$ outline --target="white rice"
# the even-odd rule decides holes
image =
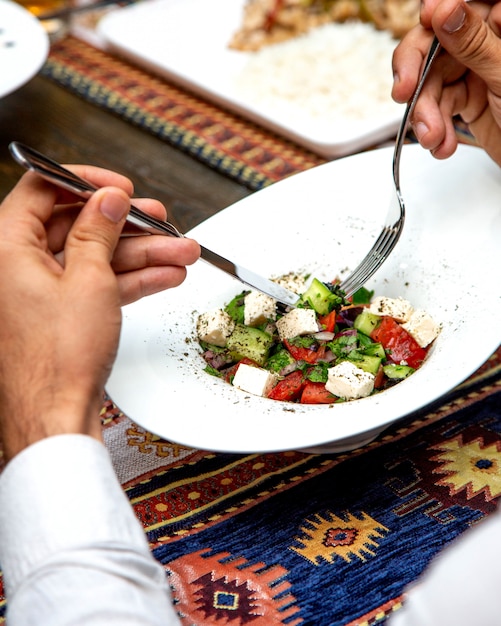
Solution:
[[[265,47],[249,56],[249,60],[237,80],[236,89],[248,101],[257,107],[281,111],[285,114],[307,115],[314,119],[326,120],[344,118],[351,121],[394,114],[398,105],[391,100],[392,74],[391,58],[397,42],[388,32],[378,31],[370,24],[354,22],[341,24],[334,23],[321,26],[300,37]]]

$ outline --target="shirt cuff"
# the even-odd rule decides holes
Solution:
[[[87,547],[123,543],[152,558],[144,533],[114,472],[108,452],[102,443],[86,435],[65,434],[44,439],[28,447],[13,458],[0,476],[0,564],[3,570],[7,594],[11,593],[30,572],[52,555],[62,551]]]

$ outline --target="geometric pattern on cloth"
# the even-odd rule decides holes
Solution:
[[[177,485],[182,483],[189,503],[177,503],[177,510],[162,507],[163,525],[152,523],[159,500],[154,496],[149,507],[144,507],[146,493],[141,496],[142,506],[138,509],[134,488],[128,492],[150,540],[154,555],[165,567],[184,625],[257,623],[277,624],[356,625],[379,623],[400,606],[403,588],[416,579],[438,551],[495,509],[500,492],[501,469],[501,381],[496,382],[436,410],[434,419],[407,422],[363,449],[340,455],[291,455],[289,467],[269,473],[257,485],[249,473],[248,461],[261,466],[266,459],[224,455],[200,460],[190,467],[186,482],[176,469]],[[259,582],[259,575],[266,573],[281,584],[277,598],[284,603],[270,610],[270,585]],[[211,474],[212,502],[192,507],[200,492],[192,491]],[[214,478],[235,486],[234,494],[214,490]],[[227,594],[227,604],[218,602],[218,593]],[[242,487],[242,473],[248,480]]]
[[[168,442],[142,429],[119,411],[110,398],[105,398],[101,415],[104,438],[118,476],[149,541],[152,553],[165,568],[179,615],[184,626],[241,625],[369,626],[380,623],[401,606],[403,587],[414,581],[441,549],[496,508],[501,492],[501,348],[472,377],[439,401],[397,422],[367,446],[341,454],[321,455],[295,451],[263,454],[223,454],[193,449]],[[6,610],[0,574],[0,624]]]

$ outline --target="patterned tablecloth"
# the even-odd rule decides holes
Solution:
[[[501,348],[474,376],[432,406],[400,421],[364,448],[335,455],[316,455],[296,451],[276,453],[236,455],[190,449],[161,439],[142,429],[120,412],[108,397],[102,411],[104,438],[118,476],[147,535],[154,555],[164,566],[184,626],[229,625],[367,626],[384,622],[385,618],[400,607],[403,588],[418,577],[435,553],[495,509],[501,492]],[[6,608],[0,576],[0,624]]]
[[[363,448],[337,455],[318,455],[295,451],[278,453],[235,455],[186,448],[159,438],[137,426],[106,397],[102,413],[104,436],[117,474],[146,533],[155,557],[163,564],[184,626],[241,625],[360,626],[379,623],[400,606],[403,588],[418,577],[433,556],[448,543],[494,510],[501,492],[501,349],[483,367],[463,384],[432,405],[400,421]],[[321,163],[322,159],[264,130],[71,37],[55,46],[43,71],[51,79],[169,142],[254,189]],[[6,607],[0,580],[0,623]]]

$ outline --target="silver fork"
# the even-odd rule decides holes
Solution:
[[[406,107],[397,135],[396,139],[392,165],[395,192],[390,203],[390,207],[383,227],[372,248],[352,273],[340,283],[340,287],[349,297],[364,285],[367,281],[381,266],[386,260],[398,241],[404,226],[405,216],[405,207],[400,188],[400,158],[404,141],[408,128],[409,120],[428,74],[431,66],[440,49],[440,44],[435,36],[432,42],[419,82],[413,94]]]

